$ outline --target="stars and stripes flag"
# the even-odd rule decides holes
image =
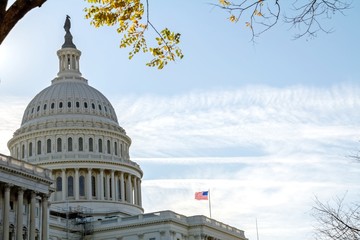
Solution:
[[[208,200],[209,198],[209,191],[203,191],[201,192],[195,192],[195,199],[198,200]]]

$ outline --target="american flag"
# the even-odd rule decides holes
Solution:
[[[198,200],[208,200],[208,193],[210,192],[206,191],[201,191],[203,192],[195,192],[195,199]]]

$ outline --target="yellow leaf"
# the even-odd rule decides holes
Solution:
[[[234,22],[238,19],[233,15],[231,15],[229,19],[231,22]]]
[[[230,2],[226,0],[219,0],[219,3],[224,6],[229,6],[230,4]]]

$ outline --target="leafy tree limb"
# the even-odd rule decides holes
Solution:
[[[180,33],[175,33],[166,28],[159,32],[150,21],[149,6],[148,0],[146,0],[146,20],[142,21],[144,13],[144,4],[139,0],[86,0],[93,5],[85,9],[86,14],[86,18],[91,19],[91,24],[97,27],[106,25],[109,26],[117,25],[117,32],[122,35],[120,46],[121,48],[132,47],[132,49],[129,53],[129,59],[132,59],[134,55],[141,51],[144,52],[150,52],[154,58],[146,64],[147,66],[154,67],[161,69],[170,61],[175,61],[176,58],[183,58],[182,50],[177,46],[180,42]],[[148,48],[145,33],[150,28],[156,33],[157,37],[155,38],[157,45]]]

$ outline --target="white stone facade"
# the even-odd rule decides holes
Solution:
[[[0,225],[0,239],[20,240],[27,239],[48,239],[48,220],[49,216],[48,205],[48,198],[53,190],[50,186],[53,182],[50,177],[50,170],[45,169],[35,165],[7,156],[0,154],[0,214],[1,218]]]

